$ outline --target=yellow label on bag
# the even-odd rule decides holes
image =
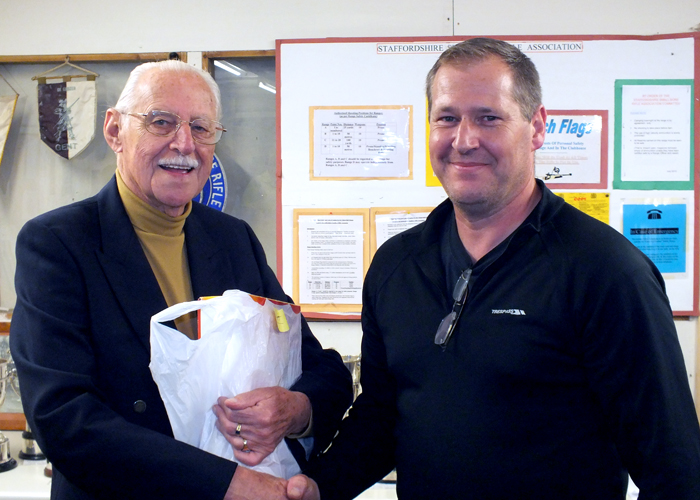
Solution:
[[[289,327],[286,316],[283,309],[275,309],[275,315],[277,323],[278,330],[283,333],[289,331]]]

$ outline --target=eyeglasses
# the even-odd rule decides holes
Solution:
[[[448,315],[444,317],[439,326],[435,338],[435,343],[445,349],[447,344],[450,339],[462,312],[468,293],[468,284],[473,269],[469,268],[462,272],[456,283],[453,292],[454,303],[451,311]]]
[[[147,131],[155,135],[165,137],[174,135],[179,129],[182,123],[187,123],[190,127],[193,140],[201,144],[210,145],[216,144],[221,138],[225,130],[220,122],[200,118],[191,121],[183,120],[176,114],[164,111],[153,110],[147,113],[126,113],[130,116],[138,116],[143,118],[145,127]]]

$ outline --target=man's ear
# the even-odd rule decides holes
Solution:
[[[122,126],[120,120],[121,114],[113,108],[109,108],[106,113],[103,131],[106,141],[112,150],[116,153],[122,152],[123,147],[121,135]]]
[[[541,104],[533,116],[531,123],[533,130],[533,139],[532,143],[534,151],[542,147],[543,143],[544,145],[547,117],[547,112],[543,105]]]

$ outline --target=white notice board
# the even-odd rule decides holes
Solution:
[[[278,40],[277,47],[278,163],[278,275],[286,291],[292,296],[294,261],[294,209],[373,209],[385,207],[434,207],[447,198],[442,188],[432,180],[427,153],[427,109],[424,86],[425,76],[441,52],[464,38],[394,38],[386,39],[344,39]],[[698,139],[690,136],[683,144],[690,149],[691,164],[683,174],[689,183],[625,183],[620,173],[620,153],[622,120],[615,115],[625,108],[616,92],[638,90],[635,82],[645,83],[652,90],[693,92],[692,109],[682,108],[677,122],[690,118],[690,132],[698,129],[698,95],[695,60],[700,38],[694,33],[648,37],[612,36],[502,37],[518,46],[534,61],[540,73],[545,108],[552,111],[551,138],[556,137],[556,147],[585,150],[585,162],[578,151],[549,155],[542,164],[563,175],[581,163],[593,179],[588,185],[548,174],[547,185],[557,193],[582,192],[581,198],[602,195],[609,204],[608,223],[622,233],[625,221],[629,225],[640,206],[673,209],[675,223],[682,225],[674,242],[676,264],[664,276],[675,315],[698,315],[698,240],[696,214],[698,207],[696,172],[699,167],[692,150],[698,150]],[[394,168],[398,159],[380,176],[372,174],[380,168],[364,159],[345,155],[334,163],[327,159],[324,175],[313,178],[313,110],[360,110],[363,121],[352,122],[349,114],[337,115],[341,120],[316,112],[319,124],[357,141],[356,130],[365,129],[374,109],[380,121],[392,116],[388,110],[410,110],[410,127],[403,123],[391,139],[404,158],[410,158],[408,167]],[[575,121],[585,121],[600,136],[587,142],[573,134],[570,139],[562,134],[576,132]],[[364,161],[362,168],[348,169],[353,175],[331,176],[333,164],[357,165]],[[554,165],[559,157],[565,159],[561,168]]]

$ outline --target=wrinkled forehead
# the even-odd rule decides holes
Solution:
[[[142,109],[146,107],[150,109],[161,108],[165,111],[171,111],[179,114],[185,111],[193,115],[204,115],[211,119],[217,119],[216,100],[210,88],[204,79],[195,73],[191,72],[154,69],[144,74],[139,81],[136,89],[136,101]]]
[[[507,91],[511,92],[514,84],[513,74],[511,70],[501,59],[494,57],[489,57],[485,58],[473,59],[466,62],[462,61],[449,62],[441,66],[438,70],[433,81],[432,90],[435,91],[440,87],[450,83],[454,85],[488,85],[503,91]]]

